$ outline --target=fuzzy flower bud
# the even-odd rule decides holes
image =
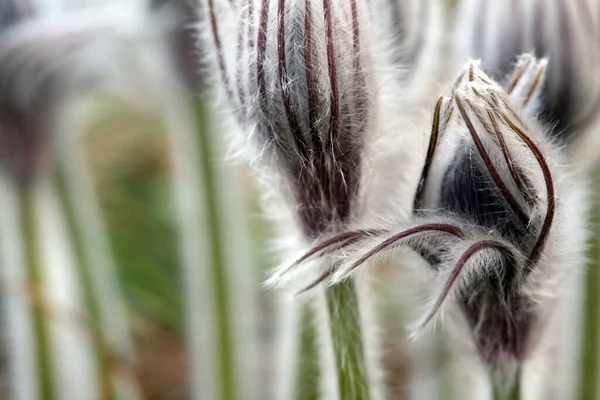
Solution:
[[[490,72],[495,80],[503,81],[512,70],[518,54],[533,51],[539,57],[546,57],[549,61],[546,82],[541,98],[540,119],[554,127],[553,136],[566,139],[595,122],[600,99],[600,79],[596,72],[600,62],[600,39],[598,26],[593,17],[592,0],[573,1],[569,0],[536,0],[516,1],[494,0],[464,0],[458,19],[459,30],[456,45],[456,61],[460,66],[469,58],[481,58],[485,70]]]
[[[222,27],[229,20],[221,16],[223,6],[208,4],[210,29],[215,49],[216,64],[219,68],[227,99],[262,163],[267,165],[271,175],[274,170],[280,175],[293,204],[297,204],[296,214],[305,236],[314,239],[323,233],[343,226],[357,211],[357,198],[361,188],[361,173],[367,137],[376,131],[376,120],[379,104],[379,79],[376,75],[372,53],[374,44],[369,33],[371,22],[366,5],[360,0],[343,1],[335,0],[312,1],[296,0],[249,0],[238,10],[240,23],[234,34]]]
[[[415,219],[400,228],[368,229],[345,233],[314,246],[298,263],[343,249],[339,266],[321,276],[317,282],[330,278],[335,282],[345,279],[362,264],[382,257],[393,258],[395,253],[387,251],[401,246],[411,248],[432,266],[431,277],[423,291],[434,295],[427,313],[420,318],[419,329],[440,315],[450,315],[452,331],[458,327],[457,342],[465,342],[477,350],[483,363],[511,379],[519,368],[535,351],[556,303],[565,294],[561,285],[567,275],[582,267],[585,239],[583,190],[570,180],[570,170],[563,164],[564,156],[535,119],[536,111],[533,107],[542,91],[546,61],[524,56],[530,61],[513,84],[512,92],[496,84],[479,69],[477,63],[470,63],[454,85],[447,98],[441,97],[435,107],[430,145],[415,202]]]

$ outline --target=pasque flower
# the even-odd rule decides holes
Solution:
[[[408,142],[412,138],[397,133],[403,104],[401,86],[414,82],[408,79],[399,84],[396,65],[391,66],[395,53],[402,59],[427,58],[421,55],[427,47],[422,42],[433,41],[427,35],[404,21],[419,14],[430,25],[428,10],[439,8],[436,1],[422,7],[412,2],[398,2],[398,14],[407,28],[405,41],[385,23],[378,27],[379,14],[396,6],[395,2],[369,6],[361,1],[247,1],[234,11],[229,4],[212,0],[207,3],[202,31],[213,50],[208,56],[218,70],[219,86],[243,133],[243,151],[255,165],[269,168],[263,176],[270,180],[277,175],[275,184],[295,207],[295,214],[304,233],[310,241],[326,232],[335,231],[360,217],[362,203],[380,191],[372,176],[365,176],[365,170],[377,176],[382,171],[371,171],[377,157],[390,151],[388,137],[399,137]],[[400,162],[410,154],[410,144],[396,147],[396,159]],[[404,71],[417,70],[427,60],[413,65],[404,65]]]
[[[254,13],[245,19],[248,23],[244,31],[240,32],[240,45],[237,50],[236,71],[229,79],[229,94],[247,130],[256,140],[257,150],[285,176],[292,196],[298,206],[297,214],[306,236],[313,238],[347,222],[356,206],[365,137],[373,116],[373,99],[368,90],[369,81],[373,79],[368,68],[372,61],[367,46],[369,39],[365,29],[369,22],[360,2],[305,2],[280,1],[275,8],[266,0],[261,3],[250,3],[242,12]]]
[[[564,155],[551,139],[549,134],[536,119],[536,105],[542,92],[547,62],[526,55],[521,57],[508,85],[502,88],[481,71],[477,63],[471,62],[464,70],[446,97],[441,97],[435,107],[430,141],[414,203],[414,219],[402,226],[351,231],[319,243],[290,268],[295,268],[312,258],[327,255],[341,258],[336,268],[326,272],[310,286],[329,278],[333,283],[345,280],[364,263],[383,258],[395,260],[393,249],[406,246],[416,252],[431,265],[430,279],[423,290],[433,296],[426,312],[420,317],[415,333],[434,320],[446,316],[444,325],[451,326],[457,343],[465,342],[477,349],[483,363],[510,381],[544,338],[544,329],[552,315],[553,307],[563,295],[561,284],[566,276],[582,266],[585,231],[583,220],[585,197],[579,184],[569,181],[570,171],[563,163]]]

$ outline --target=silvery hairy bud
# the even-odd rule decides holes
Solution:
[[[334,0],[315,1],[285,0],[247,0],[235,12],[238,18],[231,18],[228,4],[208,3],[209,30],[213,39],[215,64],[219,68],[225,96],[246,136],[246,147],[254,149],[254,162],[267,167],[269,178],[275,172],[294,209],[304,236],[313,239],[328,231],[338,230],[359,213],[359,201],[368,142],[389,131],[389,120],[395,120],[394,112],[387,121],[381,116],[396,104],[393,99],[387,101],[385,90],[386,72],[379,68],[375,53],[378,46],[370,33],[373,25],[367,5],[359,0],[344,1]],[[240,23],[232,30],[229,24],[233,20]]]
[[[585,204],[582,188],[570,180],[570,171],[564,164],[564,156],[537,120],[534,107],[542,91],[547,62],[523,55],[523,64],[515,70],[512,91],[495,83],[480,70],[477,63],[469,63],[446,97],[441,97],[435,107],[429,147],[416,195],[413,221],[400,227],[370,228],[348,232],[319,243],[292,266],[296,266],[313,258],[325,255],[340,257],[340,263],[334,270],[328,271],[309,287],[327,279],[337,282],[345,279],[364,263],[380,261],[383,257],[402,266],[406,253],[391,251],[400,247],[412,249],[430,265],[429,277],[421,291],[432,296],[415,332],[437,319],[449,327],[455,341],[475,350],[481,362],[502,379],[510,383],[522,365],[533,355],[544,338],[544,330],[553,316],[553,308],[564,294],[562,286],[565,278],[582,267],[585,238],[584,220]],[[405,279],[411,280],[410,267],[406,267]]]
[[[546,83],[540,98],[541,106],[539,111],[540,120],[553,127],[553,136],[566,140],[578,136],[595,121],[600,101],[600,78],[596,72],[600,62],[600,40],[598,23],[594,19],[594,0],[571,1],[567,0],[537,0],[515,1],[493,0],[464,0],[457,22],[458,28],[455,59],[459,66],[469,57],[481,58],[483,67],[495,79],[502,81],[510,73],[519,54],[533,51],[537,57],[548,57],[548,70],[546,74]]]

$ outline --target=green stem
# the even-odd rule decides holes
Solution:
[[[599,340],[600,314],[600,197],[598,197],[598,190],[595,193],[595,200],[592,205],[590,220],[593,231],[592,240],[588,255],[589,263],[585,279],[584,314],[583,333],[580,374],[581,379],[580,384],[580,400],[595,400],[598,395],[598,362]],[[596,182],[595,188],[599,187]]]
[[[319,377],[318,354],[316,331],[314,323],[314,312],[309,303],[301,305],[300,332],[300,340],[298,357],[299,359],[299,366],[296,378],[296,387],[295,396],[296,400],[319,400]]]
[[[20,213],[20,220],[24,242],[25,256],[31,294],[36,301],[41,298],[40,294],[43,287],[43,282],[38,251],[39,250],[35,214],[35,192],[33,183],[21,183],[18,188],[19,193]],[[55,398],[54,391],[54,384],[52,375],[48,322],[42,307],[33,307],[33,322],[35,334],[35,340],[37,359],[37,367],[38,379],[40,386],[40,397],[44,400],[52,400]]]
[[[90,273],[91,267],[85,252],[85,247],[83,241],[83,236],[78,224],[74,206],[68,194],[66,183],[66,178],[60,168],[57,168],[56,174],[56,183],[58,190],[58,198],[64,214],[69,236],[73,247],[76,259],[76,266],[78,269],[78,274],[83,292],[86,309],[88,313],[89,322],[93,325],[94,329],[90,329],[91,337],[95,352],[97,368],[102,400],[111,400],[115,398],[114,392],[111,387],[111,375],[110,364],[106,350],[106,341],[102,334],[100,329],[96,329],[100,324],[100,310],[97,295],[95,292]]]
[[[506,388],[506,387],[502,385],[498,385],[494,384],[493,387],[493,393],[492,400],[520,400],[521,396],[521,381],[520,377],[521,373],[520,370],[517,374],[516,380],[510,388]]]
[[[366,400],[370,399],[369,385],[361,324],[358,298],[354,280],[350,279],[326,289],[326,298],[330,321],[333,346],[336,365],[340,399],[345,400]]]
[[[199,99],[194,101],[196,121],[199,163],[201,178],[202,191],[204,195],[208,228],[207,240],[212,258],[212,264],[207,266],[210,270],[212,282],[211,288],[214,296],[215,318],[214,324],[216,345],[219,363],[219,387],[222,400],[233,400],[238,398],[237,388],[235,384],[234,335],[231,328],[234,322],[231,313],[229,286],[227,274],[227,268],[224,255],[225,246],[223,241],[222,222],[216,167],[213,162],[216,153],[215,146],[212,140],[209,113],[204,104],[203,100]]]

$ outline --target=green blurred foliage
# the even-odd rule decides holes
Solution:
[[[142,317],[172,331],[180,333],[182,329],[182,303],[176,230],[174,223],[174,208],[171,187],[166,142],[159,116],[140,113],[119,104],[111,103],[102,106],[88,133],[87,145],[97,184],[99,196],[115,257],[118,264],[121,283],[128,302],[135,316]]]

